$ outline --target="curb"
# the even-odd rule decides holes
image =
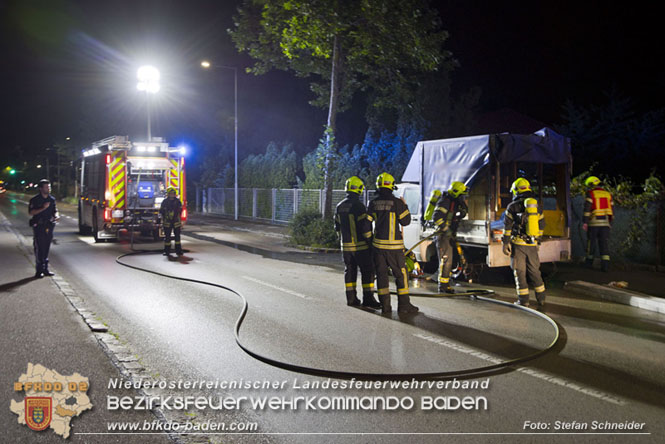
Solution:
[[[600,285],[591,283],[584,281],[571,281],[564,284],[564,289],[569,291],[604,300],[631,306],[660,313],[665,313],[665,299],[651,296],[638,292],[614,288],[606,285]]]

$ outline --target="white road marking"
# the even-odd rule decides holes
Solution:
[[[284,292],[303,299],[313,299],[310,297],[302,294],[273,284],[266,282],[260,280],[249,276],[242,276],[242,278],[274,289]]]
[[[541,371],[526,367],[519,367],[515,370],[520,372],[555,385],[570,389],[582,394],[614,404],[622,406],[628,404],[624,400],[612,395],[577,383],[558,376],[552,375]],[[443,346],[465,354],[473,356],[493,364],[498,364],[506,361],[495,357],[484,352],[441,338],[429,335],[419,333],[414,336]]]

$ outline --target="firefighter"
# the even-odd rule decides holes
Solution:
[[[434,223],[437,228],[439,233],[437,237],[436,242],[439,258],[438,293],[455,293],[450,284],[451,273],[453,262],[453,254],[454,248],[457,244],[456,239],[456,234],[459,223],[467,214],[468,208],[463,197],[467,192],[467,188],[464,183],[456,181],[452,183],[450,188],[447,193],[441,195],[436,204],[433,216]]]
[[[391,270],[396,282],[398,301],[398,313],[416,313],[418,308],[410,303],[407,272],[404,254],[404,245],[400,226],[407,226],[411,221],[411,216],[405,201],[393,196],[394,184],[394,178],[389,174],[384,172],[377,177],[376,183],[378,194],[368,205],[368,216],[370,221],[374,222],[373,248],[377,279],[377,290],[382,307],[382,313],[388,313],[392,312],[390,296],[388,271]]]
[[[175,241],[175,249],[178,256],[183,256],[180,234],[182,224],[181,221],[182,203],[177,197],[177,190],[173,187],[169,187],[167,190],[167,198],[162,201],[160,209],[160,213],[162,217],[165,238],[163,255],[167,256],[170,255],[171,241],[171,233],[173,230]]]
[[[512,183],[511,191],[514,199],[508,206],[505,213],[505,230],[503,240],[503,253],[511,256],[511,267],[514,275],[518,300],[514,304],[529,306],[529,289],[527,281],[528,276],[535,288],[536,299],[539,306],[544,306],[545,300],[545,286],[541,276],[538,252],[538,242],[544,227],[544,217],[538,210],[538,203],[528,181],[523,178],[519,178]]]
[[[46,179],[41,179],[38,184],[39,193],[29,201],[29,214],[32,216],[29,223],[33,230],[33,242],[36,266],[35,278],[40,278],[44,276],[53,276],[54,274],[48,269],[48,256],[50,247],[53,237],[53,230],[56,222],[59,218],[59,214],[56,207],[56,200],[50,193],[50,182]]]
[[[356,176],[352,176],[345,183],[346,198],[337,205],[335,213],[335,230],[339,233],[343,258],[345,266],[344,277],[346,292],[347,305],[352,306],[361,305],[356,293],[357,272],[360,267],[363,298],[362,305],[373,309],[382,308],[373,295],[374,279],[374,269],[370,247],[372,232],[372,225],[367,216],[366,206],[358,199],[364,188],[363,181]]]
[[[605,272],[609,271],[609,263],[610,259],[609,250],[609,242],[611,225],[613,218],[613,204],[611,194],[602,188],[600,178],[593,176],[589,176],[585,181],[585,185],[588,189],[585,202],[583,218],[583,230],[587,232],[587,250],[586,265],[591,268],[593,264],[595,245],[597,243],[600,256],[601,256],[601,270]]]

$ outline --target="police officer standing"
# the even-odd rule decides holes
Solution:
[[[586,264],[590,269],[593,265],[595,245],[597,242],[599,251],[601,258],[601,270],[605,272],[609,271],[609,264],[610,260],[609,249],[609,242],[611,225],[613,218],[613,204],[611,194],[602,188],[600,179],[593,175],[586,179],[585,184],[588,189],[585,202],[583,217],[583,228],[587,233],[587,253]]]
[[[507,207],[505,214],[505,228],[503,240],[503,253],[511,256],[511,267],[514,275],[518,300],[515,304],[529,306],[529,292],[527,276],[535,287],[536,298],[539,306],[544,306],[545,300],[545,286],[541,276],[538,252],[538,242],[544,227],[544,218],[538,211],[538,203],[528,181],[521,177],[512,184],[511,191],[513,195],[513,200]]]
[[[464,183],[455,181],[451,186],[447,193],[441,195],[436,205],[433,217],[434,223],[439,232],[436,241],[439,257],[439,270],[438,293],[455,293],[450,284],[451,273],[453,262],[453,249],[456,244],[456,234],[459,223],[467,214],[468,208],[462,196],[467,192],[467,188]]]
[[[359,198],[365,188],[361,179],[356,176],[352,176],[345,183],[346,198],[337,205],[335,213],[335,230],[339,233],[343,258],[345,266],[344,277],[347,305],[352,306],[357,306],[361,304],[356,292],[357,272],[360,267],[363,296],[362,306],[375,309],[382,308],[373,296],[374,276],[374,269],[370,247],[372,232],[372,225],[368,218],[366,208]]]
[[[165,237],[164,250],[163,254],[167,257],[170,253],[171,243],[171,233],[173,230],[175,241],[175,249],[178,256],[183,256],[180,234],[182,224],[181,222],[182,202],[176,197],[176,189],[170,186],[167,190],[167,198],[162,201],[160,209],[160,213],[162,216],[163,225]]]
[[[33,229],[33,243],[35,255],[36,267],[35,277],[40,278],[44,276],[53,276],[54,274],[48,269],[48,256],[51,242],[53,238],[53,231],[55,224],[59,217],[56,207],[56,200],[50,193],[50,182],[46,179],[41,179],[38,184],[39,193],[30,200],[29,204],[30,224]]]
[[[376,185],[378,192],[378,196],[369,202],[368,211],[369,220],[374,222],[374,234],[373,238],[374,260],[377,276],[377,290],[382,307],[382,313],[388,313],[392,311],[390,299],[389,281],[388,272],[392,271],[396,283],[398,299],[398,312],[405,313],[412,313],[417,312],[418,308],[410,303],[407,274],[404,253],[404,245],[400,226],[408,226],[412,220],[408,207],[404,201],[393,196],[394,184],[394,178],[389,174],[384,172],[377,177]]]

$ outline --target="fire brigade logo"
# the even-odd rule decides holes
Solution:
[[[37,431],[42,431],[49,427],[52,417],[52,397],[25,397],[25,417],[26,423],[30,429]]]
[[[14,382],[13,387],[15,395],[22,392],[26,395],[21,401],[10,400],[10,410],[17,415],[18,424],[27,425],[32,431],[42,431],[48,429],[52,429],[54,433],[66,439],[70,436],[72,419],[93,408],[87,393],[89,386],[89,379],[77,373],[70,375],[63,375],[54,370],[49,369],[39,364],[28,363],[27,371]],[[0,441],[5,442],[1,437]]]

